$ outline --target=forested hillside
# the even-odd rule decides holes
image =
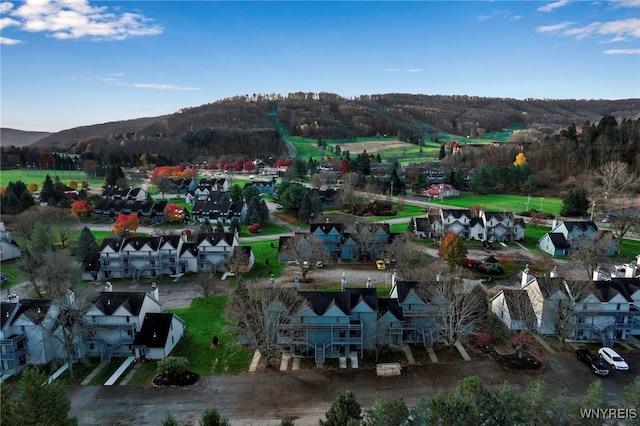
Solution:
[[[54,151],[66,151],[86,157],[128,163],[127,158],[139,158],[143,155],[164,158],[166,162],[193,161],[222,156],[287,156],[288,152],[282,136],[300,136],[312,139],[328,138],[348,141],[360,137],[391,135],[405,142],[416,143],[427,140],[439,142],[444,132],[470,138],[515,125],[528,130],[520,136],[525,142],[540,141],[573,124],[579,127],[586,122],[596,123],[608,115],[618,120],[640,118],[640,99],[611,100],[524,100],[462,96],[391,94],[367,95],[348,99],[332,93],[308,93],[298,92],[286,96],[258,94],[239,96],[192,108],[186,108],[174,114],[82,127],[52,134],[39,140],[36,147],[55,147]],[[585,155],[590,164],[594,162],[593,147]],[[631,155],[626,148],[616,155]],[[600,140],[598,145],[607,149]]]

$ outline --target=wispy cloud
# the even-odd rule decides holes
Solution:
[[[611,50],[606,50],[602,53],[609,55],[640,55],[640,49],[609,49]]]
[[[575,23],[573,22],[566,21],[557,24],[542,26],[536,27],[536,31],[540,33],[557,32],[564,30],[564,29],[569,27]]]
[[[9,15],[16,23],[12,24],[22,31],[31,32],[42,32],[56,39],[79,39],[86,38],[96,40],[111,40],[120,41],[131,37],[156,35],[162,33],[164,29],[142,14],[136,13],[118,13],[113,11],[107,6],[94,7],[89,4],[88,0],[27,0],[23,3],[19,3],[17,9],[12,2],[0,2],[0,12]]]
[[[128,82],[120,80],[118,77],[124,76],[124,73],[114,73],[107,77],[97,78],[97,80],[104,82],[104,83],[124,87],[128,87],[158,90],[190,91],[197,91],[202,89],[196,87],[173,85],[174,84],[152,83]]]
[[[399,72],[400,70],[396,68],[388,68],[384,70],[387,72]]]
[[[616,8],[635,8],[640,7],[640,0],[611,0],[611,5]]]
[[[640,19],[634,18],[630,18],[602,23],[600,22],[593,22],[586,25],[574,26],[574,22],[565,22],[553,25],[536,27],[536,31],[542,33],[550,33],[555,32],[565,36],[573,37],[579,40],[593,35],[614,36],[607,42],[619,42],[640,38]]]
[[[557,0],[559,1],[551,2],[537,8],[539,9],[536,9],[540,12],[550,12],[558,8],[564,7],[565,6],[569,4],[571,2],[568,0]]]
[[[21,40],[13,39],[4,37],[0,37],[0,45],[13,45],[21,43]]]
[[[411,69],[407,69],[406,72],[411,73],[416,73],[423,72],[423,69],[419,68],[409,68]]]
[[[512,21],[516,21],[522,19],[522,15],[515,15],[507,11],[495,11],[488,15],[480,15],[476,17],[476,21],[477,20],[481,22],[487,21],[491,19],[500,19]]]

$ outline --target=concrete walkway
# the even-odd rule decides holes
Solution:
[[[253,358],[249,367],[249,372],[256,372],[261,356],[261,354],[257,349],[254,353]]]
[[[131,356],[125,359],[125,360],[104,384],[106,386],[110,386],[114,385],[117,380],[124,374],[129,367],[134,361],[135,357]]]
[[[435,353],[434,349],[431,347],[427,347],[426,349],[431,362],[435,364],[437,364],[439,361],[436,354]]]
[[[455,344],[454,342],[454,345],[464,360],[467,362],[471,361],[471,359],[466,350],[462,344],[459,340],[456,340]]]
[[[411,348],[407,345],[403,345],[402,347],[407,359],[408,364],[411,365],[416,365],[416,362],[412,353]]]
[[[550,346],[547,343],[544,339],[537,334],[533,333],[532,334],[532,335],[537,342],[550,354],[552,355],[556,355],[556,351]]]
[[[81,383],[81,386],[85,386],[89,384],[97,374],[99,374],[101,370],[105,368],[105,367],[109,364],[105,362],[101,362]]]
[[[288,353],[284,353],[282,356],[279,370],[282,371],[287,371],[288,369],[289,362],[291,358],[291,355]]]
[[[132,378],[138,370],[142,367],[143,363],[144,362],[134,362],[133,367],[127,372],[125,376],[118,384],[119,385],[127,385]]]

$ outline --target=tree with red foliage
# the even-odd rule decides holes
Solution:
[[[247,228],[249,233],[259,233],[261,228],[261,226],[259,223],[255,223],[253,224],[248,226],[248,228]]]
[[[338,172],[340,176],[343,176],[351,172],[351,168],[349,160],[345,159],[343,159],[339,161]]]
[[[239,158],[235,160],[234,167],[235,171],[242,171],[244,166],[244,161],[240,158]]]
[[[185,211],[182,207],[177,205],[173,203],[168,203],[163,212],[167,215],[169,222],[183,222],[185,217]]]
[[[119,214],[116,219],[112,226],[112,229],[115,234],[121,237],[128,235],[132,232],[136,231],[139,225],[139,217],[135,214]]]
[[[255,169],[255,164],[253,160],[249,160],[244,163],[244,170],[247,171],[251,172],[252,171]]]
[[[71,212],[76,214],[80,218],[82,219],[91,217],[93,215],[94,209],[92,205],[86,200],[77,200],[72,203],[71,208]]]
[[[464,244],[462,237],[455,233],[449,231],[443,238],[438,253],[439,257],[447,262],[451,268],[456,265],[463,265],[464,262],[467,255],[467,249]]]

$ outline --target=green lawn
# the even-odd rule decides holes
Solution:
[[[476,195],[468,193],[463,193],[460,197],[446,199],[441,202],[435,199],[435,202],[444,206],[453,206],[469,208],[476,206],[481,206],[490,211],[503,211],[520,212],[526,210],[528,197],[520,195],[488,194],[490,195]],[[558,215],[562,205],[561,199],[532,196],[529,200],[529,209],[536,209],[536,210]]]
[[[252,270],[242,276],[247,279],[268,279],[272,273],[277,277],[281,275],[283,267],[283,263],[279,261],[277,252],[278,248],[278,240],[274,238],[274,240],[255,242],[249,244],[253,249],[255,260]]]
[[[274,235],[290,233],[289,229],[283,226],[271,221],[267,221],[261,226],[259,234],[252,234],[247,231],[247,225],[242,225],[239,235],[240,238],[247,237],[254,237],[258,235]]]
[[[20,180],[26,184],[37,183],[40,188],[48,173],[53,180],[57,175],[63,183],[67,184],[72,180],[76,181],[79,185],[83,181],[88,181],[91,187],[98,187],[104,185],[104,178],[89,176],[83,171],[71,170],[43,170],[22,168],[24,169],[19,169],[3,170],[0,174],[0,186],[6,186],[10,181],[14,182]]]
[[[247,371],[253,355],[253,350],[238,343],[237,333],[231,330],[228,323],[223,317],[224,310],[227,302],[227,296],[209,297],[208,303],[202,298],[194,299],[189,308],[175,309],[170,311],[181,317],[186,323],[186,330],[185,334],[173,351],[171,355],[186,357],[189,361],[188,369],[201,375],[220,374],[237,374]],[[219,337],[219,345],[215,348],[211,348],[211,343],[214,336]]]

